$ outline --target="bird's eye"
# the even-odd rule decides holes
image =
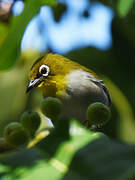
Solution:
[[[39,69],[39,73],[43,75],[45,77],[47,77],[50,71],[49,67],[46,65],[41,65]]]

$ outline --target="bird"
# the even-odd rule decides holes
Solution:
[[[44,98],[47,97],[55,97],[61,100],[63,104],[62,115],[68,117],[76,119],[83,124],[87,121],[86,116],[86,111],[89,105],[96,102],[100,102],[104,104],[110,108],[111,100],[109,92],[104,83],[103,80],[99,79],[97,75],[91,70],[82,65],[67,58],[63,56],[58,54],[49,53],[44,56],[37,59],[30,69],[29,79],[29,83],[26,92],[28,92],[35,87],[39,88],[42,92]]]

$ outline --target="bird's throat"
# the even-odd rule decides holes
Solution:
[[[43,82],[38,86],[41,90],[43,94],[43,96],[48,97],[46,96],[57,97],[64,97],[66,93],[66,87],[67,89],[66,82],[66,78],[62,76],[60,77],[58,77],[58,76],[54,78],[49,80],[50,81]]]

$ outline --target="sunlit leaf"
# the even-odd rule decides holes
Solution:
[[[131,9],[135,1],[133,0],[119,0],[118,3],[118,8],[117,6],[118,10],[119,16],[122,17],[126,16]]]

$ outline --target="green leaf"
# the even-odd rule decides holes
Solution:
[[[89,179],[96,180],[100,180],[101,178],[105,180],[125,180],[134,178],[135,170],[135,147],[130,145],[109,140],[107,137],[102,135],[102,133],[95,133],[85,129],[76,121],[72,121],[70,124],[69,134],[69,138],[62,136],[61,132],[63,132],[62,126],[67,131],[68,129],[62,125],[57,128],[51,135],[40,143],[35,148],[23,150],[3,155],[0,155],[0,171],[2,180],[18,178],[20,180],[21,180],[46,179],[46,180],[53,179],[57,180],[62,179],[66,180],[70,179],[89,180]]]
[[[57,5],[57,4],[56,0],[40,0],[42,4],[42,5],[46,5],[53,6]]]
[[[65,177],[64,176],[63,180],[68,180],[68,179],[72,180],[74,179],[83,180],[81,179],[90,180],[88,179],[97,180],[101,180],[99,179],[108,180],[129,180],[134,179],[135,171],[135,147],[133,146],[127,145],[123,143],[119,143],[114,141],[110,141],[110,140],[104,137],[98,139],[94,141],[78,151],[75,155],[69,168],[69,170]]]
[[[125,17],[131,9],[135,1],[133,0],[120,0],[118,1],[118,5],[117,9],[118,7],[118,12],[120,17]]]
[[[20,52],[20,45],[22,37],[24,33],[26,27],[32,18],[37,14],[39,10],[41,5],[53,5],[55,1],[56,0],[50,0],[46,1],[40,0],[42,1],[32,0],[27,0],[25,4],[25,6],[24,10],[21,15],[18,16],[14,18],[11,24],[11,27],[7,36],[5,40],[1,46],[0,51],[0,70],[4,70],[13,66],[19,56]]]
[[[15,177],[20,180],[32,180],[37,178],[41,180],[45,179],[48,180],[53,179],[57,180],[62,179],[67,180],[71,179],[72,180],[90,180],[88,179],[96,180],[100,180],[101,178],[105,180],[126,180],[130,178],[130,180],[134,179],[135,171],[135,146],[128,145],[123,143],[116,142],[111,140],[101,133],[95,133],[85,129],[76,121],[72,121],[70,124],[69,134],[69,138],[62,136],[63,129],[59,126],[54,132],[40,143],[34,148],[19,151],[3,155],[0,155],[0,174],[2,180],[10,179],[14,179]],[[66,132],[68,128],[63,127]]]
[[[23,34],[26,27],[29,22],[38,11],[40,7],[36,1],[37,0],[31,0],[26,2],[25,8],[23,12],[20,16],[14,18],[10,29],[8,34],[0,49],[0,70],[3,70],[8,68],[12,66],[16,61],[20,53],[20,45],[22,37]]]
[[[101,137],[100,133],[95,133],[85,129],[81,126],[78,122],[72,121],[70,127],[70,131],[69,138],[66,137],[68,136],[62,136],[60,132],[64,132],[61,126],[54,131],[54,133],[47,138],[37,145],[37,148],[27,149],[29,150],[23,150],[16,152],[15,152],[0,156],[0,160],[2,168],[1,172],[3,175],[2,174],[3,179],[9,179],[14,176],[16,176],[23,180],[24,179],[29,180],[35,178],[44,179],[58,179],[64,175],[68,171],[68,167],[74,155],[78,150],[94,140],[100,137]],[[67,131],[68,130],[66,127],[62,127]],[[2,165],[6,165],[4,169]],[[6,168],[7,165],[8,168]]]

